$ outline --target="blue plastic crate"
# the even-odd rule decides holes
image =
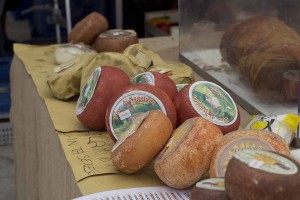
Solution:
[[[5,57],[3,58],[4,57],[0,58],[0,84],[8,84],[9,82],[10,67],[12,59],[12,57]]]
[[[5,84],[0,84],[0,115],[4,115],[9,113],[10,111],[11,102],[10,91],[10,87],[9,83]]]

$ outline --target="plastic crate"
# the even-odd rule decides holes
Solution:
[[[1,117],[1,116],[8,115],[10,111],[11,102],[10,93],[10,85],[9,83],[3,84],[0,83],[0,119]]]
[[[0,58],[0,84],[9,83],[10,66],[11,65],[12,57],[2,57],[4,58]]]
[[[13,142],[13,140],[12,127],[10,122],[1,122],[0,125],[0,145],[12,144]]]

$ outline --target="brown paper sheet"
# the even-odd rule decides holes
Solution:
[[[53,54],[56,45],[50,46],[37,46],[18,44],[14,44],[14,50],[15,54],[23,63],[28,73],[32,78],[36,86],[40,97],[44,100],[52,120],[55,129],[59,137],[63,149],[67,159],[72,169],[81,192],[85,195],[101,191],[124,188],[164,185],[156,175],[153,169],[153,164],[149,164],[139,172],[133,175],[126,175],[120,173],[113,167],[110,156],[110,151],[114,143],[110,138],[107,132],[94,132],[90,131],[78,122],[75,112],[77,97],[67,101],[58,100],[54,97],[47,84],[47,78],[56,66]]]

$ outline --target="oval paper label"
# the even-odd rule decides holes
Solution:
[[[213,83],[205,81],[199,81],[192,84],[189,91],[189,98],[191,103],[193,107],[198,113],[202,117],[209,120],[217,125],[223,126],[227,126],[232,124],[236,121],[238,113],[236,104],[228,93],[223,89],[219,86]]]
[[[178,92],[187,85],[189,84],[178,84],[176,85],[177,89]]]
[[[201,181],[196,184],[196,187],[201,188],[212,190],[223,191],[225,191],[225,185],[224,178],[209,178],[211,179],[206,179]]]
[[[154,87],[155,83],[155,79],[153,74],[149,72],[144,72],[146,73],[142,73],[137,75],[132,79],[131,83],[134,84],[146,84],[153,85]]]
[[[93,97],[95,89],[99,80],[99,78],[101,74],[101,67],[97,67],[87,80],[82,90],[81,91],[80,96],[77,102],[76,111],[76,115],[78,115],[82,113],[85,109],[92,97]]]
[[[216,167],[216,171],[217,177],[224,177],[225,175],[226,169],[228,164],[230,160],[236,153],[246,149],[265,150],[274,150],[272,146],[268,143],[261,139],[257,137],[251,136],[242,136],[244,137],[237,138],[233,140],[224,146],[219,152],[216,159],[217,161],[215,167]]]
[[[132,122],[132,119],[138,114],[142,112],[146,112],[152,110],[159,110],[166,114],[165,108],[162,102],[154,95],[148,92],[144,91],[133,91],[126,93],[119,97],[112,107],[109,118],[109,122],[111,130],[115,138],[118,139],[123,132],[127,130]]]
[[[270,152],[266,151],[252,150],[245,150],[238,153],[233,156],[242,162],[253,168],[272,173],[277,174],[289,175],[297,173],[298,169],[296,165],[292,162],[286,158],[277,154]]]

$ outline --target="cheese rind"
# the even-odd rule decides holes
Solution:
[[[216,84],[211,82],[205,81],[197,81],[186,86],[180,90],[177,94],[174,99],[174,103],[176,107],[178,118],[178,124],[182,123],[186,120],[193,117],[200,116],[212,122],[218,126],[222,130],[223,134],[226,134],[233,131],[238,129],[240,124],[240,114],[236,104],[232,98],[223,88]]]
[[[300,188],[300,177],[299,164],[290,158],[284,155],[273,152],[258,150],[252,150],[248,149],[237,153],[229,162],[225,178],[225,187],[228,197],[232,200],[241,200],[239,199],[254,200],[258,199],[267,200],[281,200],[285,199],[294,200],[300,199],[299,186]]]
[[[139,43],[137,35],[135,31],[131,30],[114,29],[110,29],[98,35],[95,41],[94,45],[97,52],[114,52],[123,53],[123,52],[128,46]]]
[[[225,191],[225,187],[224,178],[212,178],[208,179],[205,179],[198,182],[196,184],[192,189],[191,194],[191,200],[228,200],[228,198]]]
[[[135,76],[131,81],[132,84],[149,84],[157,87],[161,89],[166,93],[167,93],[172,100],[177,92],[176,84],[174,82],[167,74],[160,73],[155,71],[150,71],[148,72],[141,73]]]
[[[105,120],[106,110],[110,100],[116,92],[130,84],[129,78],[127,74],[121,70],[115,67],[111,66],[100,66],[102,67],[97,67],[87,80],[80,94],[76,107],[76,114],[79,121],[87,127],[93,130],[106,130]],[[112,73],[115,76],[111,76]]]
[[[156,110],[152,110],[145,113],[141,113],[139,117],[132,120],[133,121],[132,125],[134,126],[130,133],[126,135],[122,135],[121,137],[114,146],[112,152],[112,161],[115,167],[120,171],[127,174],[131,174],[136,172],[143,168],[146,164],[150,162],[154,157],[163,147],[172,134],[173,128],[171,123],[169,119],[165,114],[160,111]],[[135,121],[137,122],[135,126]]]
[[[224,140],[218,146],[214,151],[212,161],[210,165],[210,177],[224,177],[225,175],[228,163],[234,155],[238,152],[246,149],[265,150],[278,152],[285,155],[290,155],[289,147],[281,137],[274,133],[266,131],[260,130],[238,130],[225,135]]]
[[[196,117],[187,120],[174,131],[172,136],[169,141],[155,159],[154,162],[154,169],[159,178],[170,187],[181,189],[186,188],[192,185],[202,178],[207,173],[211,159],[213,150],[221,141],[223,137],[221,130],[216,125],[205,119],[200,117]]]
[[[173,103],[169,96],[164,92],[160,89],[154,86],[146,84],[132,84],[121,90],[111,99],[106,112],[106,117],[105,121],[107,129],[111,137],[115,141],[117,141],[121,134],[128,129],[132,121],[138,113],[145,112],[152,110],[159,110],[166,114],[172,122],[173,128],[175,128],[177,120],[176,115],[176,111]]]

